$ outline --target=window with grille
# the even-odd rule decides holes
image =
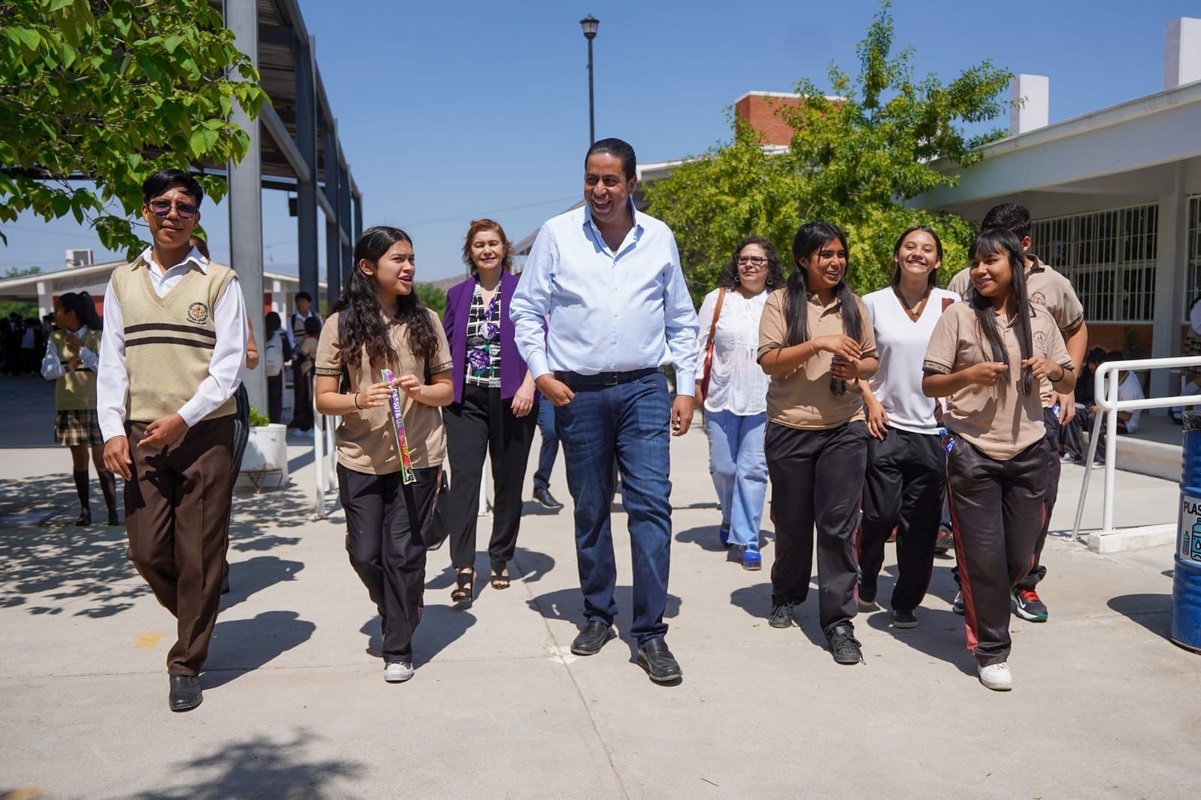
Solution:
[[[1186,324],[1189,320],[1189,311],[1193,302],[1201,293],[1201,195],[1194,195],[1187,199],[1188,221],[1186,240],[1187,263],[1186,270],[1186,290],[1182,302],[1182,319]]]
[[[1039,220],[1032,224],[1032,252],[1070,280],[1085,310],[1086,321],[1095,322],[1150,322],[1153,317],[1157,249],[1158,207],[1156,203],[1138,206]],[[1201,291],[1201,268],[1189,275]],[[1196,203],[1189,208],[1195,213]]]

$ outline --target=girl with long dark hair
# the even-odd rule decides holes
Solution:
[[[116,484],[114,474],[105,468],[103,460],[103,440],[97,416],[96,371],[98,365],[102,331],[102,322],[89,295],[85,292],[60,295],[54,306],[55,331],[49,337],[41,368],[42,377],[56,382],[55,391],[56,407],[55,442],[70,448],[72,458],[72,473],[81,509],[75,525],[86,526],[91,524],[88,467],[89,450],[98,476],[108,513],[108,525],[120,525],[116,504]]]
[[[868,434],[858,379],[872,377],[878,366],[875,341],[867,309],[846,283],[848,245],[844,232],[828,222],[811,222],[799,227],[791,249],[795,266],[785,288],[773,292],[767,301],[760,326],[759,363],[771,379],[767,394],[766,457],[773,491],[772,509],[776,533],[775,561],[772,572],[772,608],[769,625],[779,628],[791,627],[793,607],[805,600],[809,587],[816,525],[820,622],[836,663],[853,664],[863,661],[860,646],[853,633],[857,571],[853,540],[862,490]]]
[[[731,548],[728,558],[741,563],[745,570],[761,569],[760,526],[767,485],[767,465],[763,452],[768,378],[756,362],[760,320],[770,291],[784,284],[775,245],[763,237],[749,236],[739,243],[719,278],[718,287],[704,297],[699,314],[698,344],[708,366],[707,386],[704,375],[697,376],[695,397],[705,408],[705,428],[709,443],[710,472],[721,505],[722,519],[719,535],[722,545]]]
[[[351,562],[381,616],[386,681],[399,683],[413,677],[412,638],[422,614],[426,557],[425,534],[436,500],[444,449],[440,407],[452,400],[449,348],[435,313],[423,306],[414,289],[415,263],[411,238],[401,229],[380,226],[366,230],[355,246],[353,267],[343,292],[321,331],[316,362],[316,408],[322,413],[343,418],[336,432],[339,490],[347,521],[346,545]],[[393,393],[397,391],[408,453],[402,453],[390,406]],[[395,377],[387,382],[380,377],[383,369],[390,369]]]
[[[1075,372],[1057,324],[1046,310],[1028,300],[1021,240],[1006,228],[981,232],[969,249],[972,287],[965,303],[951,305],[936,325],[924,360],[922,390],[929,397],[947,397],[943,423],[954,438],[948,449],[948,492],[965,614],[966,644],[975,657],[981,684],[1000,692],[1013,688],[1007,661],[1011,648],[1009,629],[1012,589],[1028,573],[1042,521],[1043,501],[1048,479],[1048,457],[1038,380],[1047,379],[1059,393],[1071,393],[1075,384]]]
[[[894,264],[891,285],[862,298],[871,315],[880,361],[878,372],[863,386],[869,432],[863,511],[859,546],[860,582],[860,605],[874,605],[886,542],[894,526],[897,530],[898,578],[891,595],[894,628],[904,629],[917,627],[915,611],[924,598],[931,576],[945,484],[946,459],[939,433],[936,401],[922,393],[922,363],[935,325],[945,310],[960,297],[934,285],[944,252],[938,235],[927,226],[915,226],[903,232],[894,245]]]

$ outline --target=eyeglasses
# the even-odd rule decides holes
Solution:
[[[749,265],[757,268],[765,266],[768,262],[768,259],[764,257],[752,256],[739,256],[736,261],[737,265],[742,266]]]
[[[153,200],[148,205],[150,211],[156,216],[160,218],[166,218],[170,214],[173,206],[175,208],[177,215],[180,220],[187,221],[196,217],[199,212],[199,207],[188,203],[178,202],[173,203],[165,200]]]

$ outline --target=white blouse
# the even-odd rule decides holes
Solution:
[[[707,411],[727,411],[743,417],[766,412],[766,395],[770,379],[757,362],[760,318],[770,291],[765,290],[748,299],[736,290],[728,289],[725,293],[714,337],[714,354],[708,391],[703,404]],[[705,350],[720,289],[715,289],[704,298],[699,314],[698,338],[701,360],[698,364],[697,381],[702,377]]]

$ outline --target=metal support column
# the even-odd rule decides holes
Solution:
[[[338,167],[339,156],[335,121],[327,119],[324,132],[324,193],[328,203],[334,211],[334,217],[326,216],[326,261],[328,302],[331,307],[339,296],[344,283],[339,224],[338,184],[340,175]]]
[[[299,288],[314,298],[317,308],[320,309],[317,214],[317,178],[318,170],[317,147],[317,112],[314,39],[310,36],[307,41],[299,42],[295,57],[296,91],[296,143],[302,157],[309,168],[309,181],[299,181],[297,207],[298,259]]]
[[[339,229],[344,237],[342,241],[342,261],[345,270],[353,263],[353,246],[354,242],[351,237],[352,226],[351,191],[349,176],[349,164],[345,164],[340,158],[338,168],[338,194],[339,202],[337,208]],[[345,155],[341,152],[341,145],[339,140],[339,156]]]
[[[256,339],[263,343],[263,262],[260,127],[257,121],[251,121],[242,108],[235,106],[230,119],[245,131],[249,138],[249,149],[240,163],[229,165],[228,192],[229,226],[231,262],[240,282]],[[258,16],[256,0],[226,0],[224,6],[226,27],[234,34],[236,47],[248,57],[253,66],[258,67]],[[250,403],[259,409],[267,409],[265,371],[258,369],[243,375]]]

